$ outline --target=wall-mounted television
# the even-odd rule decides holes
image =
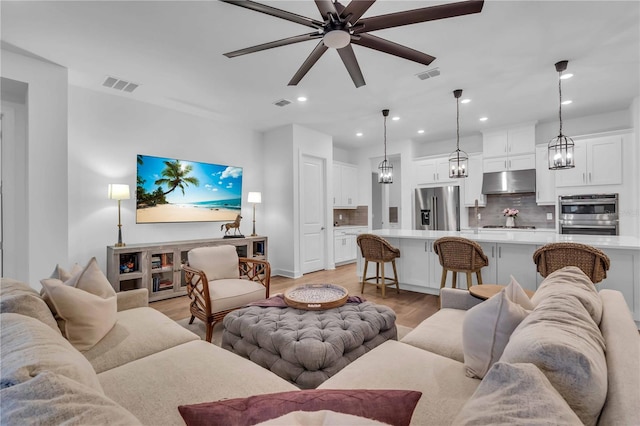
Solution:
[[[136,216],[136,223],[200,222],[233,221],[241,212],[243,169],[240,167],[145,155],[137,155]]]

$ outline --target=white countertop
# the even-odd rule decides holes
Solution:
[[[555,242],[573,242],[586,244],[600,248],[640,250],[640,238],[629,236],[602,236],[558,234],[545,231],[530,230],[526,232],[518,231],[510,231],[503,229],[493,229],[489,232],[481,230],[476,234],[472,229],[460,231],[432,231],[397,229],[384,229],[371,231],[377,235],[387,238],[422,239],[435,239],[447,236],[457,236],[480,242],[487,242],[542,245]]]

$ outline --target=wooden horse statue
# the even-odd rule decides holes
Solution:
[[[239,230],[240,224],[240,222],[242,218],[242,216],[238,214],[234,222],[228,223],[221,225],[221,232],[224,228],[225,230],[225,235],[227,235],[228,234],[230,229],[234,228],[234,235],[236,235]]]

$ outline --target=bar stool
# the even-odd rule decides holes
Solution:
[[[394,247],[384,239],[374,234],[360,234],[357,238],[357,243],[360,248],[362,256],[364,259],[364,267],[361,284],[361,295],[364,291],[364,284],[374,284],[381,289],[382,297],[386,298],[385,291],[386,286],[395,286],[399,295],[399,289],[398,278],[395,261],[396,258],[400,257],[400,250]],[[367,277],[368,262],[376,262],[376,275],[371,277]],[[391,262],[393,268],[394,278],[385,277],[385,263]],[[375,279],[375,283],[370,281]]]
[[[537,266],[537,270],[543,278],[551,273],[566,266],[575,266],[581,269],[591,280],[594,284],[600,282],[607,276],[606,272],[609,268],[610,264],[610,259],[605,253],[594,247],[584,244],[568,242],[564,243],[551,243],[543,246],[536,250],[533,255],[533,260]]]
[[[441,280],[441,288],[445,287],[447,272],[449,271],[453,272],[452,288],[456,288],[457,280],[457,273],[462,272],[466,273],[467,281],[467,286],[470,287],[472,282],[472,273],[476,274],[478,285],[482,284],[481,269],[488,265],[488,258],[484,253],[480,245],[473,241],[460,237],[442,237],[433,243],[434,252],[438,255],[440,264],[443,268]]]

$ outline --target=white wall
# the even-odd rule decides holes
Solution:
[[[272,274],[292,277],[296,274],[294,256],[294,240],[293,233],[295,220],[294,215],[294,180],[293,160],[294,156],[293,145],[293,126],[284,126],[264,133],[264,163],[265,171],[263,200],[265,221],[268,225],[268,231],[264,234],[269,236],[269,249],[268,256],[272,266]]]
[[[265,195],[270,201],[266,209],[267,221],[269,225],[269,255],[273,274],[296,278],[302,275],[302,265],[300,239],[301,225],[301,197],[299,184],[302,172],[301,161],[303,155],[313,156],[324,160],[326,181],[325,202],[325,268],[333,268],[333,237],[330,233],[333,216],[331,199],[333,185],[332,166],[333,156],[332,137],[296,124],[283,126],[264,133],[265,150],[264,155],[265,165]]]
[[[161,224],[135,224],[136,154],[142,154],[238,166],[243,168],[243,205],[241,230],[246,236],[252,232],[252,205],[246,202],[246,194],[250,191],[264,191],[262,136],[257,132],[227,125],[184,113],[118,96],[76,87],[69,87],[69,262],[85,263],[94,255],[102,268],[106,268],[106,246],[117,242],[117,202],[107,198],[108,183],[129,183],[133,199],[122,201],[123,241],[128,244],[222,237],[221,222]],[[258,206],[256,227],[258,233],[269,235],[260,214],[261,207],[271,202],[265,196],[263,205]]]
[[[28,130],[27,163],[20,166],[27,168],[27,212],[14,226],[22,232],[22,237],[26,241],[28,270],[16,278],[28,282],[33,288],[40,288],[39,280],[49,276],[57,263],[68,264],[67,184],[67,70],[57,65],[3,49],[1,50],[2,64],[1,73],[3,77],[8,78],[28,84],[28,113],[27,122]]]

